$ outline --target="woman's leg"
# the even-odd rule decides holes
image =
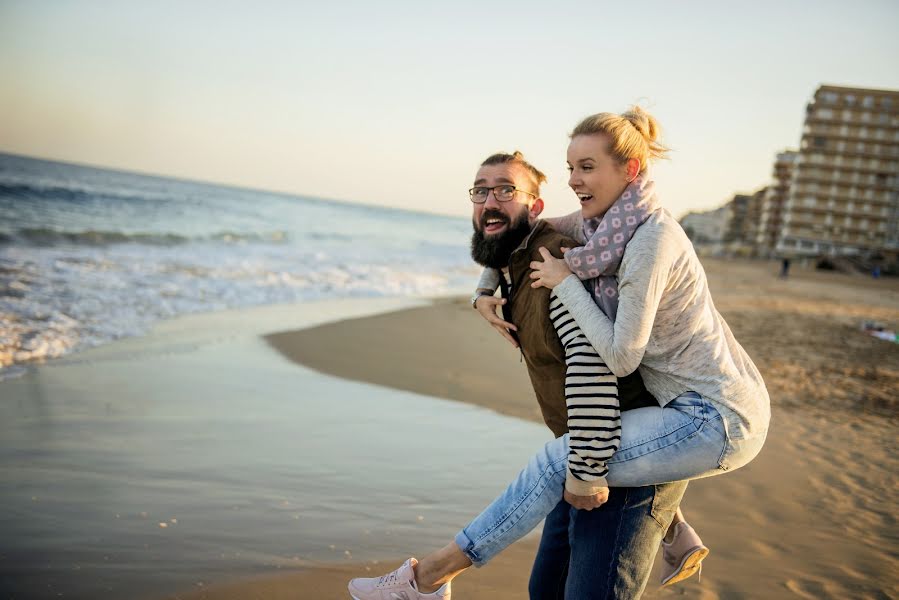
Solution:
[[[726,431],[721,416],[712,405],[693,392],[688,392],[662,408],[650,407],[626,411],[622,414],[621,445],[608,464],[607,479],[611,487],[638,487],[710,476],[725,472],[720,463],[728,447]],[[563,494],[568,456],[568,434],[545,444],[501,495],[456,535],[454,543],[458,550],[451,544],[423,560],[415,569],[425,575],[420,582],[429,589],[439,582],[447,582],[467,568],[465,557],[474,565],[481,566],[537,526],[557,505]]]
[[[471,560],[463,553],[455,542],[451,542],[439,550],[424,557],[414,566],[415,580],[419,590],[423,593],[431,593],[437,590],[444,584],[449,582],[472,565]]]
[[[448,583],[472,564],[481,566],[509,545],[536,527],[559,503],[562,498],[567,465],[568,443],[567,436],[548,442],[529,462],[507,489],[457,535],[453,542],[418,561],[411,559],[394,572],[378,578],[361,578],[352,580],[349,585],[350,594],[358,600],[380,598],[382,590],[395,589],[411,598],[437,591],[437,597],[448,592]]]
[[[608,464],[609,472],[607,478],[611,487],[637,487],[705,477],[725,472],[719,462],[729,445],[721,416],[712,405],[693,392],[688,392],[663,407],[650,407],[622,412],[621,445]],[[480,566],[532,529],[555,507],[562,496],[567,465],[568,435],[547,444],[499,497],[456,536],[456,543],[475,565]],[[675,521],[684,521],[681,513]]]
[[[717,413],[695,393],[688,393],[664,407],[648,407],[622,413],[622,442],[618,451],[609,462],[609,483],[616,487],[637,487],[711,475],[718,467],[717,460],[725,448],[723,425],[718,429],[708,424]],[[456,535],[455,543],[474,565],[481,566],[534,528],[555,508],[562,497],[568,458],[568,434],[545,444],[501,495]],[[624,477],[618,471],[629,472],[632,468],[636,472],[627,483],[619,483]],[[626,460],[618,459],[623,452]]]
[[[743,439],[731,439],[723,416],[713,404],[694,392],[686,392],[662,408],[650,407],[622,412],[621,442],[615,454],[607,463],[608,471],[607,480],[610,487],[630,487],[701,478],[721,474],[752,461],[764,442],[764,435]]]
[[[519,539],[536,527],[558,504],[563,494],[568,454],[568,436],[566,435],[545,444],[500,496],[456,535],[455,542],[476,566],[481,566],[513,542]]]

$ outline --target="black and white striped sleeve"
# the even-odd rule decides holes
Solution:
[[[620,417],[617,379],[584,335],[578,325],[558,297],[553,292],[550,297],[550,319],[565,350],[566,360],[566,374],[565,391],[568,417],[569,441],[568,471],[566,478],[566,489],[574,495],[593,495],[599,488],[608,487],[605,478],[608,471],[605,463],[618,449],[620,442]]]

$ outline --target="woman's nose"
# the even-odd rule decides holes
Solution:
[[[569,177],[568,184],[572,189],[575,189],[580,183],[580,178],[576,176],[574,172],[572,172]]]

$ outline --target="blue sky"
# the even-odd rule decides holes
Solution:
[[[899,2],[864,0],[853,2],[444,2],[171,2],[1,1],[0,10],[0,151],[446,214],[470,214],[466,193],[480,160],[494,151],[519,149],[550,176],[544,194],[549,215],[576,209],[576,197],[567,189],[564,157],[568,132],[583,116],[600,111],[621,111],[638,101],[659,119],[673,154],[654,169],[663,201],[676,215],[719,205],[737,191],[751,191],[768,182],[775,152],[798,144],[806,104],[820,83],[899,89]]]

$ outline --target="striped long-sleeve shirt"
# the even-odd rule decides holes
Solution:
[[[608,367],[584,335],[580,328],[558,297],[553,292],[550,297],[550,318],[565,350],[566,368],[565,393],[568,417],[569,445],[568,468],[566,478],[566,489],[574,495],[590,495],[607,486],[605,476],[608,471],[605,463],[616,451],[620,443],[620,419],[617,378]]]

